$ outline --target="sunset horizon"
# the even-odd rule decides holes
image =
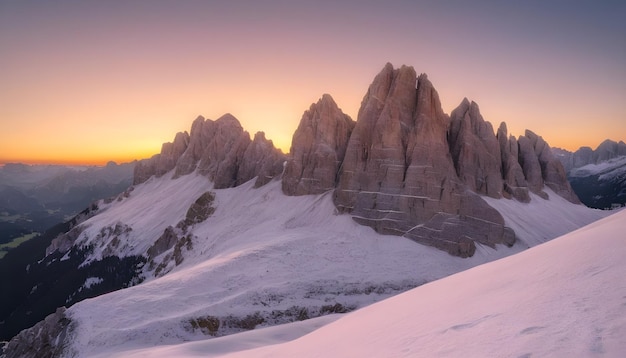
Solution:
[[[151,158],[153,156],[160,153],[162,144],[170,142],[174,139],[175,134],[179,132],[190,132],[191,124],[197,115],[188,121],[187,128],[183,128],[171,133],[170,138],[165,140],[152,148],[141,151],[133,151],[122,154],[118,150],[112,151],[118,154],[107,155],[105,151],[101,151],[96,155],[69,155],[51,156],[47,157],[43,156],[5,157],[0,152],[0,166],[7,164],[48,165],[87,166],[104,166],[111,162],[118,164],[129,163]],[[569,144],[558,145],[553,143],[550,139],[543,137],[552,148],[559,148],[574,152],[582,147],[589,147],[594,150],[605,140],[612,140],[617,142],[625,140],[623,138],[614,138],[608,137],[601,140],[596,143],[589,143],[583,140],[573,141]],[[280,150],[288,155],[291,144],[291,139],[287,142],[280,143],[267,136],[267,132],[260,128],[258,131],[265,132],[267,139],[272,140],[276,148]],[[508,133],[516,137],[523,135],[525,130],[530,130],[541,136],[543,135],[530,128],[526,128],[517,134],[512,132]],[[495,130],[499,126],[500,122],[495,123],[486,118],[487,121],[491,123]],[[567,143],[569,138],[562,138],[558,143]],[[357,120],[356,114],[352,115],[347,113],[353,120]],[[255,132],[248,132],[251,138],[254,137]],[[215,120],[222,115],[212,118],[205,117],[208,119]],[[302,112],[304,113],[308,108],[307,106]],[[451,110],[445,113],[450,115]],[[235,114],[234,117],[241,121]]]
[[[340,1],[315,4],[271,2],[208,3],[191,1],[176,5],[164,1],[103,4],[71,1],[48,3],[26,2],[0,4],[0,46],[8,51],[0,60],[0,162],[94,164],[146,159],[160,152],[163,143],[172,141],[176,132],[189,132],[192,121],[199,115],[212,120],[231,112],[252,136],[259,130],[285,153],[289,152],[291,138],[305,110],[327,92],[344,112],[355,120],[362,100],[373,78],[386,63],[413,66],[417,73],[426,73],[438,92],[445,112],[449,114],[465,97],[479,105],[483,116],[495,128],[504,121],[512,135],[519,136],[527,129],[543,137],[550,146],[573,151],[582,146],[596,147],[604,140],[626,140],[626,45],[623,40],[626,6],[618,2],[533,2],[512,5],[448,1],[435,4],[395,2],[383,6],[373,2]]]

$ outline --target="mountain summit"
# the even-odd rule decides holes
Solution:
[[[413,67],[403,66],[396,69],[388,62],[371,84],[362,102],[356,122],[342,112],[330,95],[326,94],[305,112],[293,137],[289,155],[285,156],[259,132],[252,142],[235,117],[228,113],[215,121],[198,117],[193,123],[190,134],[178,133],[172,143],[165,143],[160,154],[138,163],[135,170],[134,184],[141,184],[152,176],[160,177],[173,169],[175,178],[197,171],[213,182],[216,189],[238,186],[256,177],[255,187],[261,186],[282,175],[282,190],[287,195],[313,195],[332,190],[335,206],[339,212],[351,215],[358,223],[372,227],[379,233],[404,236],[420,243],[435,247],[456,256],[467,257],[474,255],[477,243],[493,247],[498,244],[512,245],[515,241],[515,232],[506,226],[503,217],[484,200],[483,196],[494,198],[512,198],[524,202],[530,201],[529,190],[547,200],[546,186],[575,205],[580,203],[568,182],[562,165],[542,138],[529,130],[520,138],[507,137],[506,123],[501,124],[496,135],[491,124],[483,119],[477,104],[465,98],[450,116],[444,113],[436,90],[425,74],[417,75]]]
[[[528,130],[520,138],[508,137],[506,124],[502,122],[496,135],[491,124],[483,119],[477,104],[465,98],[450,116],[444,113],[436,90],[425,74],[417,75],[413,67],[403,66],[396,69],[388,62],[371,84],[362,102],[356,122],[342,112],[330,95],[326,94],[305,112],[293,137],[289,155],[285,156],[259,132],[252,142],[235,117],[228,113],[215,121],[198,117],[193,123],[190,134],[178,133],[172,143],[165,143],[160,154],[138,163],[133,184],[141,184],[152,176],[159,177],[174,169],[174,178],[197,171],[213,182],[216,189],[234,187],[254,178],[256,187],[282,176],[282,190],[287,195],[312,195],[333,191],[334,204],[339,212],[351,215],[355,221],[373,228],[379,233],[404,236],[420,243],[435,247],[457,256],[468,257],[474,254],[477,243],[493,247],[498,244],[512,245],[515,241],[515,232],[507,227],[501,215],[481,197],[512,198],[524,202],[530,201],[529,190],[547,200],[546,186],[575,205],[579,203],[567,180],[562,164],[556,159],[547,143],[539,136]]]
[[[161,152],[147,160],[140,161],[135,169],[134,178],[134,185],[141,184],[153,176],[160,177],[171,170],[175,171],[174,178],[197,171],[212,181],[217,189],[237,186],[256,177],[256,186],[263,185],[282,173],[282,167],[285,157],[262,132],[258,132],[252,141],[248,132],[244,131],[238,120],[230,114],[226,114],[214,121],[200,116],[193,122],[190,133],[181,132],[176,135],[173,142],[163,144]]]
[[[497,137],[490,123],[482,118],[477,104],[466,99],[448,116],[444,113],[437,92],[425,74],[417,76],[413,67],[405,66],[395,70],[389,62],[375,78],[363,100],[354,129],[349,120],[332,102],[331,110],[314,112],[329,98],[325,97],[306,113],[294,135],[286,173],[283,177],[283,191],[289,195],[317,194],[324,190],[334,190],[334,202],[340,212],[349,214],[359,223],[370,226],[380,233],[400,235],[462,257],[473,256],[477,243],[493,247],[497,244],[513,245],[515,233],[505,226],[502,216],[484,201],[481,196],[514,198],[526,202],[530,200],[528,190],[547,198],[543,188],[547,186],[574,204],[579,201],[570,188],[562,166],[552,155],[546,142],[530,131],[518,139],[507,137],[506,125],[502,123]],[[311,150],[311,137],[315,139],[315,150]],[[300,183],[298,190],[292,188],[295,182]],[[315,184],[324,181],[322,188]]]

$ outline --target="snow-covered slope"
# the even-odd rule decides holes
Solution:
[[[117,352],[205,339],[256,327],[268,326],[362,307],[423,284],[495,259],[507,256],[597,219],[607,213],[571,204],[551,193],[548,201],[534,196],[530,205],[504,199],[498,201],[507,223],[521,225],[520,240],[513,248],[498,246],[496,250],[482,246],[472,258],[462,259],[401,237],[379,235],[370,228],[358,225],[348,215],[337,215],[330,193],[314,196],[287,197],[282,193],[279,180],[255,189],[252,181],[236,188],[214,190],[216,211],[205,221],[190,227],[193,249],[182,249],[183,260],[177,267],[172,263],[164,277],[151,278],[139,285],[78,303],[66,311],[75,326],[69,351],[80,356],[108,355]],[[86,228],[76,242],[95,247],[90,260],[112,253],[120,256],[139,254],[146,251],[167,226],[176,225],[196,198],[213,187],[203,176],[191,174],[175,179],[165,176],[137,186],[130,196],[114,202],[83,224]],[[101,230],[116,227],[126,228],[113,235],[114,230]],[[532,215],[539,215],[545,219],[535,223]]]
[[[307,329],[315,331],[298,339],[291,339],[307,330],[301,326],[287,325],[207,341],[138,350],[118,351],[114,356],[137,357],[175,357],[225,356],[233,358],[266,357],[432,357],[440,356],[493,357],[599,356],[623,357],[626,350],[626,259],[626,211],[622,211],[547,243],[510,257],[477,267],[417,288],[349,314],[316,330],[320,322],[312,321]]]
[[[593,210],[583,205],[573,205],[546,186],[544,190],[549,196],[549,200],[544,200],[530,192],[532,200],[528,203],[521,203],[515,200],[495,199],[488,197],[483,197],[488,203],[503,215],[506,225],[514,230],[518,239],[517,246],[532,247],[570,232],[612,213],[608,211]]]

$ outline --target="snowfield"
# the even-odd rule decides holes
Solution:
[[[343,316],[335,321],[335,316],[252,331],[210,340],[136,350],[111,352],[112,356],[127,357],[210,357],[223,356],[231,358],[288,357],[542,357],[550,356],[575,357],[601,356],[606,357],[623,357],[626,350],[626,244],[626,210],[552,241],[513,256],[480,266],[422,286]],[[292,338],[309,330],[313,332],[296,339]],[[320,328],[325,320],[334,321]]]
[[[330,193],[314,196],[289,197],[282,194],[280,180],[255,189],[252,181],[235,188],[214,190],[207,178],[194,174],[171,180],[171,173],[137,186],[130,196],[108,204],[100,213],[84,223],[86,228],[76,242],[93,245],[95,253],[87,260],[96,260],[108,253],[124,256],[145,253],[167,226],[174,226],[184,217],[190,205],[206,191],[215,191],[215,213],[205,221],[191,227],[193,250],[183,250],[184,261],[160,278],[150,277],[142,284],[81,302],[67,309],[74,326],[68,355],[83,357],[205,356],[222,354],[292,340],[341,317],[335,314],[282,326],[278,324],[364,307],[419,286],[418,290],[392,299],[384,311],[362,321],[357,318],[379,306],[361,309],[303,338],[316,337],[332,327],[341,327],[327,335],[353,342],[340,349],[312,356],[355,356],[347,349],[366,349],[364,343],[389,342],[391,348],[398,343],[390,338],[368,339],[358,336],[348,336],[347,331],[383,335],[382,327],[410,347],[415,347],[406,333],[418,329],[408,324],[417,324],[424,329],[448,329],[442,335],[450,338],[472,332],[490,322],[499,322],[507,317],[506,304],[514,311],[518,304],[513,298],[524,297],[529,300],[537,293],[527,290],[534,276],[545,273],[531,260],[523,273],[504,267],[490,271],[486,265],[468,272],[486,270],[487,276],[470,274],[445,290],[437,293],[428,282],[516,253],[597,220],[610,213],[571,204],[549,191],[550,201],[534,196],[529,204],[503,199],[488,202],[502,212],[508,225],[516,231],[519,240],[512,248],[479,246],[475,255],[468,259],[459,258],[401,237],[379,235],[370,228],[356,224],[348,215],[337,215]],[[530,323],[524,337],[534,338],[549,331],[546,324]],[[557,266],[568,265],[567,250],[561,245],[550,261]],[[289,356],[296,342],[272,348],[284,356]],[[120,228],[115,246],[111,235],[104,235],[102,228]],[[473,304],[484,300],[497,310],[481,316],[482,305]],[[377,322],[378,317],[401,315],[396,328],[390,326],[395,320]],[[219,337],[257,326],[256,330],[229,336]],[[222,322],[218,330],[210,326],[215,318]],[[257,354],[274,357],[269,347]],[[492,292],[475,299],[482,289]],[[513,297],[492,298],[506,292]],[[346,329],[345,320],[358,326]],[[499,279],[502,275],[500,286],[488,286]]]

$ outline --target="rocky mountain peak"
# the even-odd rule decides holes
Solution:
[[[338,170],[343,160],[346,150],[348,140],[354,127],[354,121],[340,110],[331,95],[324,94],[316,103],[312,104],[308,110],[304,112],[299,125],[293,136],[289,159],[286,164],[282,182],[283,191],[289,195],[319,194],[335,188]]]
[[[496,198],[501,198],[503,189],[501,148],[490,123],[484,120],[476,103],[472,101],[471,103],[465,98],[459,106],[452,111],[448,136],[450,150],[458,177],[474,192]]]
[[[266,139],[264,132],[260,131],[254,134],[254,138],[245,151],[241,163],[239,167],[238,178],[235,185],[239,185],[244,183],[252,178],[257,177],[255,188],[266,184],[283,171],[283,165],[285,161],[285,155],[279,149],[275,148],[271,140]]]
[[[465,97],[450,116],[444,113],[438,94],[426,74],[418,74],[411,65],[395,68],[388,62],[375,77],[363,98],[356,122],[344,114],[329,94],[325,94],[305,111],[293,136],[290,153],[287,158],[261,133],[257,133],[252,141],[234,116],[227,114],[214,121],[199,117],[194,121],[190,133],[179,133],[173,143],[164,144],[162,153],[137,165],[135,182],[143,182],[153,175],[160,176],[173,169],[175,178],[196,171],[211,180],[217,188],[233,187],[257,177],[256,185],[262,185],[282,174],[282,191],[288,195],[320,194],[332,190],[334,204],[339,212],[349,214],[359,223],[370,226],[380,233],[401,235],[459,256],[472,256],[477,243],[492,246],[499,244],[511,245],[515,239],[513,231],[505,226],[502,216],[485,201],[482,196],[530,201],[529,191],[547,199],[546,186],[575,204],[578,200],[568,183],[562,166],[552,154],[549,146],[541,137],[529,130],[517,139],[508,135],[506,124],[501,123],[496,134],[491,124],[482,117],[478,104]]]
[[[517,140],[514,136],[508,136],[508,130],[505,122],[502,122],[498,129],[496,137],[499,143],[502,163],[503,195],[506,198],[514,198],[519,201],[526,202],[530,201],[528,186],[524,173],[519,161],[519,148]]]
[[[402,235],[460,256],[471,256],[475,249],[475,242],[492,246],[499,243],[511,245],[515,239],[514,233],[506,227],[500,214],[482,199],[481,195],[511,198],[524,202],[530,201],[529,189],[545,198],[544,185],[548,186],[558,194],[573,202],[578,202],[556,162],[545,151],[550,148],[541,138],[529,132],[518,140],[508,135],[505,123],[501,124],[496,135],[491,124],[482,117],[478,104],[465,98],[449,117],[444,113],[436,90],[425,74],[417,76],[413,68],[405,65],[396,70],[388,63],[375,78],[363,99],[355,127],[349,139],[345,157],[338,173],[334,201],[338,211],[351,214],[357,222],[373,227],[378,232]]]
[[[147,160],[140,161],[135,168],[134,184],[138,184],[147,180],[152,176],[161,176],[174,169],[174,178],[189,174],[195,171],[205,176],[214,183],[215,188],[225,188],[235,186],[257,177],[257,185],[261,185],[282,173],[282,163],[285,159],[284,154],[274,147],[272,142],[267,140],[263,134],[255,135],[255,140],[251,141],[250,136],[243,128],[238,120],[232,115],[228,113],[214,121],[200,116],[194,120],[190,133],[178,133],[172,143],[164,143],[161,153]]]
[[[527,129],[524,136],[520,136],[518,140],[520,147],[520,160],[528,183],[531,190],[543,197],[547,198],[547,194],[542,191],[544,184],[550,188],[559,195],[571,202],[576,204],[580,203],[567,180],[566,174],[563,166],[553,154],[549,145],[544,141],[542,137]]]
[[[607,139],[600,143],[595,150],[590,147],[586,146],[581,147],[573,153],[563,149],[557,148],[553,148],[553,152],[561,162],[567,172],[573,169],[579,168],[589,164],[595,164],[622,156],[626,156],[626,144],[622,141],[617,142],[613,140]]]
[[[626,155],[626,144],[622,141],[617,142],[609,139],[607,139],[598,146],[594,152],[595,156],[595,163],[608,160],[617,157]]]
[[[238,131],[240,130],[242,131],[244,130],[239,121],[233,115],[229,113],[225,113],[225,114],[218,118],[215,122],[220,128],[231,128]]]
[[[363,100],[355,128],[350,138],[334,195],[335,204],[340,212],[350,213],[357,222],[373,227],[378,232],[405,236],[419,242],[443,249],[454,255],[471,256],[475,250],[474,239],[489,245],[505,242],[510,245],[515,238],[511,230],[505,230],[502,217],[476,194],[467,194],[456,173],[447,139],[449,119],[442,110],[438,95],[432,84],[424,73],[418,77],[412,67],[405,66],[394,70],[388,63],[375,78]]]

